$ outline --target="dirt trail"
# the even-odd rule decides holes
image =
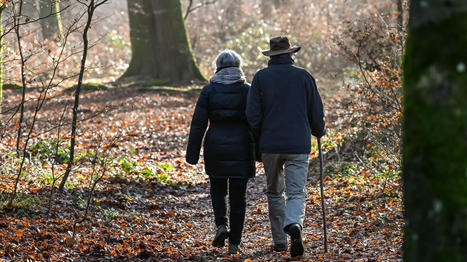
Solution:
[[[135,171],[118,176],[109,173],[95,194],[96,204],[86,222],[79,226],[77,242],[71,246],[64,243],[72,227],[76,211],[82,211],[82,206],[76,199],[85,199],[87,187],[84,182],[76,180],[79,175],[86,177],[85,167],[79,167],[74,176],[76,188],[67,190],[63,196],[54,203],[53,215],[48,225],[44,218],[45,204],[36,206],[34,212],[15,212],[0,210],[0,236],[0,259],[25,258],[32,256],[38,260],[109,261],[219,261],[226,260],[243,261],[248,258],[254,261],[282,261],[288,259],[288,252],[272,253],[270,246],[271,242],[265,188],[265,179],[262,169],[258,168],[257,176],[248,183],[247,209],[241,256],[226,256],[227,248],[217,249],[211,247],[214,227],[207,176],[202,173],[202,162],[195,167],[185,164],[183,159],[191,116],[198,90],[184,89],[180,91],[169,89],[120,88],[83,93],[80,118],[91,118],[81,123],[78,150],[82,151],[92,146],[99,132],[108,140],[119,136],[118,144],[110,151],[118,157],[124,155],[128,159],[135,162]],[[308,181],[308,192],[304,236],[306,248],[302,261],[401,261],[402,222],[400,194],[398,182],[390,180],[386,186],[388,194],[380,194],[378,190],[385,181],[368,173],[354,180],[338,173],[326,179],[328,222],[329,254],[323,256],[321,208],[317,179],[316,166],[312,166]],[[64,92],[53,98],[41,113],[39,128],[46,129],[60,114],[63,104],[72,98]],[[140,177],[138,171],[143,166],[159,167],[164,164],[170,165],[171,169],[165,172],[170,178],[166,180]],[[22,189],[30,196],[37,196],[45,203],[48,195],[46,186],[35,187],[32,191],[29,183],[22,182]],[[14,104],[19,97],[12,91],[8,89],[5,93],[6,106]],[[11,178],[2,173],[0,182],[2,190],[8,191]],[[55,133],[49,132],[40,136],[46,140]],[[30,175],[28,179],[33,180],[35,175]]]

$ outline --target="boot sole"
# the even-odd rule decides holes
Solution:
[[[298,227],[294,227],[288,232],[290,232],[291,240],[291,246],[290,251],[291,257],[293,257],[302,256],[304,252],[304,248],[302,238],[300,229]]]
[[[225,241],[228,237],[228,232],[226,231],[227,232],[223,232],[220,234],[213,240],[212,245],[215,247],[224,247],[225,245]]]

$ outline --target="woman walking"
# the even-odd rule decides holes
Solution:
[[[203,88],[197,102],[191,125],[186,157],[186,161],[191,164],[197,164],[199,157],[202,140],[209,122],[209,127],[204,140],[204,156],[205,170],[210,180],[210,192],[217,230],[212,243],[216,247],[224,247],[226,238],[229,238],[229,254],[236,254],[239,250],[244,224],[246,204],[246,191],[248,179],[255,176],[255,160],[254,141],[245,114],[246,101],[249,88],[241,67],[241,57],[232,50],[225,50],[219,54],[216,60],[216,74],[210,79],[210,83]],[[226,198],[229,193],[230,219],[230,233],[228,229]]]

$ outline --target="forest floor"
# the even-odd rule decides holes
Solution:
[[[8,193],[12,191],[17,170],[17,160],[12,152],[16,138],[13,132],[4,134],[0,148],[0,261],[28,260],[47,261],[252,261],[289,261],[289,253],[272,252],[265,188],[265,175],[259,163],[256,177],[248,182],[247,209],[241,254],[227,256],[227,248],[212,248],[211,243],[215,231],[207,177],[203,172],[203,165],[191,166],[184,162],[184,155],[191,117],[199,88],[150,88],[125,87],[83,92],[80,110],[80,124],[77,148],[80,159],[64,192],[54,195],[49,219],[46,218],[51,183],[50,174],[53,166],[56,174],[63,172],[65,165],[51,164],[47,158],[35,156],[31,149],[27,167],[20,180],[19,193],[12,208],[5,205]],[[401,261],[402,233],[403,225],[400,177],[375,174],[358,162],[339,162],[335,158],[327,157],[325,186],[329,250],[328,254],[324,254],[317,154],[315,144],[311,156],[304,235],[306,250],[302,261]],[[37,133],[30,146],[55,138],[59,131],[53,127],[60,117],[66,103],[70,109],[72,94],[68,91],[55,91],[39,114],[37,130],[48,130]],[[75,238],[71,238],[75,222],[82,218],[88,198],[93,169],[89,161],[89,153],[100,154],[109,153],[112,157],[108,171],[96,187],[87,219],[75,227]],[[5,89],[5,109],[19,101],[20,92]],[[332,100],[325,98],[330,120],[337,117]],[[65,139],[70,130],[68,126],[62,128],[61,135]],[[29,91],[28,97],[38,96],[36,91]],[[325,154],[329,155],[334,151],[325,148]],[[70,115],[65,113],[64,118],[70,120]],[[336,137],[335,132],[328,144]]]

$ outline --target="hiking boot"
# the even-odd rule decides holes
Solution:
[[[213,241],[212,244],[215,247],[224,247],[225,243],[225,239],[227,239],[229,234],[227,230],[227,229],[226,225],[220,225],[217,229],[217,231]]]
[[[241,252],[239,245],[230,244],[229,246],[228,253],[231,255],[238,254],[236,253]]]
[[[302,238],[302,230],[300,225],[295,223],[296,224],[292,224],[287,227],[287,233],[290,235],[291,239],[290,254],[292,258],[295,257],[302,256],[304,252],[304,248]]]
[[[277,244],[274,244],[273,247],[273,251],[276,252],[283,252],[288,250],[287,244],[281,243]]]

